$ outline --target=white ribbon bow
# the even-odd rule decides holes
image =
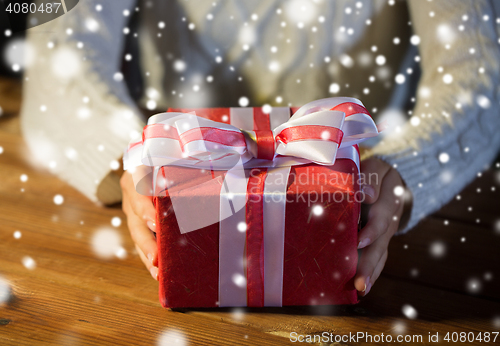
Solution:
[[[190,113],[167,112],[152,116],[144,129],[143,140],[131,143],[124,155],[124,168],[128,169],[142,165],[155,166],[173,165],[204,169],[225,170],[232,168],[239,162],[244,164],[245,168],[290,166],[312,162],[323,165],[333,165],[339,148],[352,146],[378,134],[377,127],[360,101],[356,99],[339,97],[323,99],[311,102],[298,109],[288,121],[263,134],[264,131],[252,131],[248,129],[240,129],[232,125],[202,118]],[[263,155],[259,155],[259,151],[267,152],[267,158],[263,160]]]

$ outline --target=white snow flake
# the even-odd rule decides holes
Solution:
[[[384,65],[386,63],[386,59],[385,56],[381,55],[378,55],[375,60],[376,64],[380,66]]]
[[[323,214],[324,210],[324,209],[321,205],[317,205],[313,207],[312,211],[314,215],[319,216]]]
[[[398,84],[402,84],[404,83],[406,78],[405,77],[403,74],[397,74],[395,77],[395,82]]]
[[[482,288],[482,284],[480,280],[476,278],[471,278],[467,281],[466,285],[467,291],[472,294],[475,294],[479,292]]]
[[[446,247],[444,243],[439,241],[436,241],[432,243],[430,247],[430,251],[431,255],[435,258],[441,258],[445,255],[446,251]]]
[[[450,74],[445,74],[443,77],[443,82],[446,84],[451,84],[453,81],[453,76]]]
[[[249,100],[248,98],[243,96],[244,97],[240,97],[238,102],[241,107],[247,107],[249,104]]]
[[[416,319],[418,314],[416,309],[412,306],[408,304],[404,304],[406,305],[403,305],[402,310],[403,314],[409,319]]]
[[[232,279],[233,283],[239,287],[245,287],[246,285],[246,278],[242,275],[238,273],[234,273],[236,274],[233,274]]]
[[[36,268],[36,262],[29,256],[24,256],[22,259],[22,263],[27,269],[32,270]]]
[[[56,205],[61,205],[64,201],[64,197],[62,195],[58,194],[54,196],[53,201]]]
[[[332,83],[329,87],[329,92],[332,94],[336,94],[340,91],[340,87],[339,84],[335,83]]]
[[[403,195],[405,191],[403,187],[401,186],[396,186],[393,191],[394,195],[399,197]]]
[[[7,280],[0,276],[0,306],[1,306],[6,303],[11,299],[11,289],[10,284]]]
[[[178,330],[174,329],[170,329],[162,333],[158,339],[157,344],[159,346],[186,346],[188,345],[186,340],[183,334]]]
[[[247,226],[246,222],[242,222],[244,221],[237,223],[237,228],[239,232],[246,232],[247,228]]]
[[[489,98],[483,95],[478,95],[476,99],[476,101],[479,106],[484,109],[490,108],[491,104]]]
[[[92,237],[91,242],[92,249],[97,257],[104,259],[109,259],[121,252],[120,251],[122,247],[122,239],[120,234],[116,230],[108,228],[102,228],[97,230]]]
[[[439,155],[439,161],[442,163],[446,163],[448,162],[450,158],[448,154],[444,152]]]

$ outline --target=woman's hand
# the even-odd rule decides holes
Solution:
[[[404,184],[398,172],[388,164],[376,158],[371,158],[361,162],[361,173],[365,179],[362,188],[365,195],[365,204],[370,204],[367,222],[358,235],[358,249],[363,249],[358,265],[358,270],[354,281],[356,289],[364,296],[368,293],[382,271],[388,255],[388,243],[398,229],[403,212],[404,198]],[[368,207],[364,204],[363,208]]]
[[[154,237],[156,214],[151,197],[145,196],[138,193],[135,188],[131,174],[125,171],[121,178],[120,183],[122,190],[123,197],[122,204],[122,208],[127,217],[127,224],[136,248],[142,261],[150,272],[154,279],[158,281],[158,270],[157,265],[158,257],[156,241]]]

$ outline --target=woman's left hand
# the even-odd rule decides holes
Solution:
[[[398,229],[403,211],[404,184],[398,172],[388,164],[379,159],[371,158],[361,162],[361,173],[366,184],[361,187],[366,197],[362,208],[369,207],[367,223],[358,234],[358,249],[363,249],[359,260],[357,273],[354,282],[356,288],[362,296],[366,295],[375,283],[383,269],[388,256],[388,246],[391,239]]]

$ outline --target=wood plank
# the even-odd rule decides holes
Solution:
[[[2,110],[0,113],[0,118],[10,116],[18,113],[21,106],[22,87],[21,80],[16,79],[12,78],[0,77],[0,106]]]
[[[9,305],[0,310],[0,317],[6,324],[0,325],[0,345],[101,345],[105,344],[116,345],[171,345],[175,343],[159,343],[164,333],[177,333],[188,345],[277,345],[288,344],[285,339],[240,326],[179,313],[160,308],[158,303],[154,305],[132,302],[126,299],[118,298],[99,292],[51,282],[42,278],[33,277],[23,273],[9,275],[8,279],[11,283],[15,297]],[[133,284],[133,277],[129,284]]]

